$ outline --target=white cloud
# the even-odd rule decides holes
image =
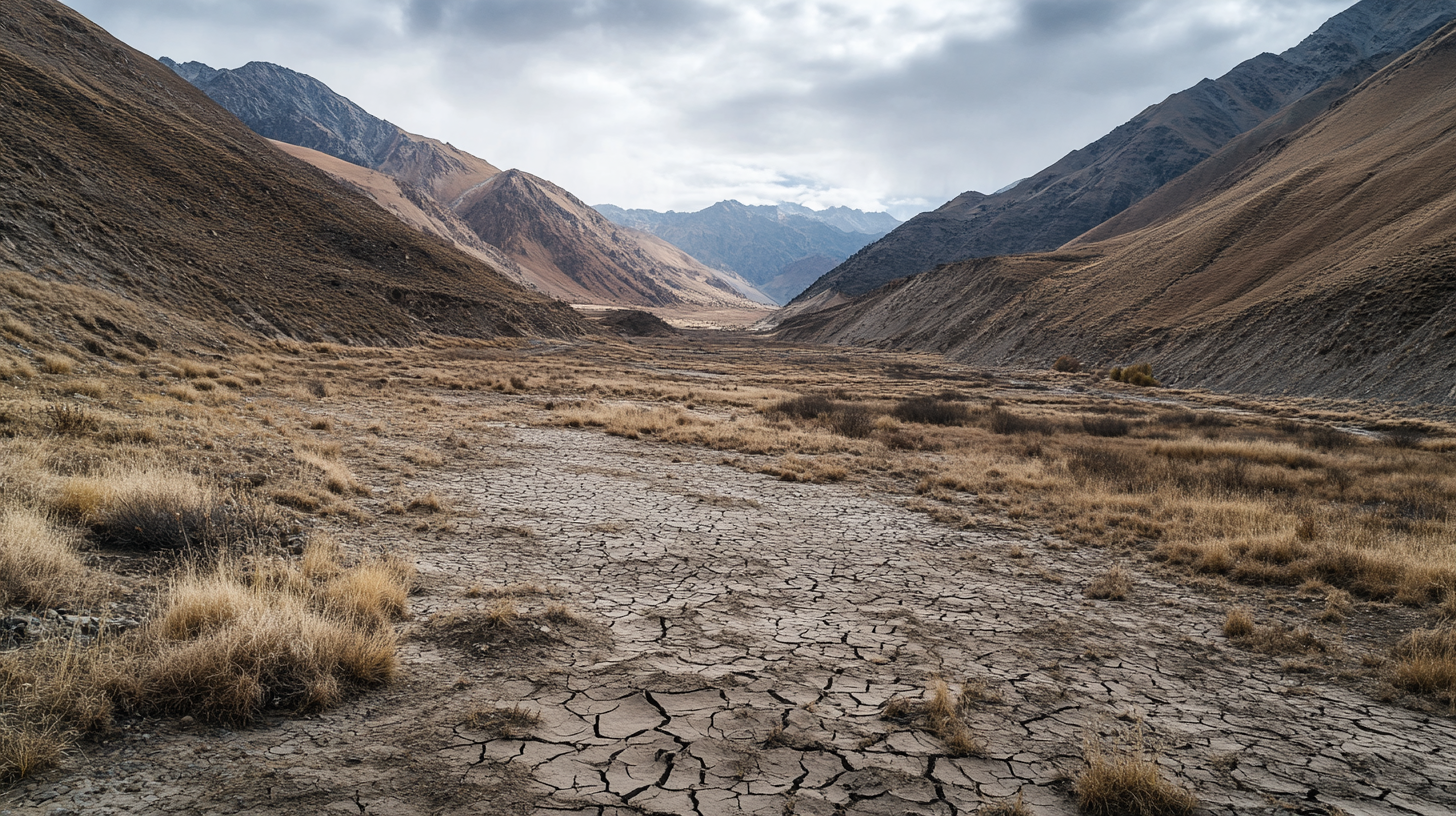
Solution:
[[[635,207],[694,209],[724,198],[763,202],[782,199],[825,205],[932,207],[966,189],[992,190],[1039,169],[1105,133],[1148,105],[1264,51],[1290,48],[1350,0],[965,0],[390,0],[73,0],[72,6],[145,52],[229,68],[259,58],[313,75],[374,113],[410,130],[445,139],[502,166],[519,167],[555,181],[589,201]]]

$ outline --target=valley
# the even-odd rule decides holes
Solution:
[[[128,368],[93,365],[1,383],[12,474],[28,449],[48,462],[2,495],[53,496],[81,450],[100,460],[190,463],[221,485],[236,471],[253,474],[231,490],[314,509],[294,516],[306,536],[337,539],[348,561],[384,551],[406,557],[416,571],[399,623],[396,680],[310,714],[265,706],[251,725],[127,712],[4,796],[13,813],[296,812],[351,808],[368,813],[974,813],[1015,801],[1034,814],[1076,813],[1078,783],[1097,756],[1150,759],[1209,813],[1345,812],[1406,813],[1451,807],[1456,793],[1432,768],[1456,741],[1447,709],[1452,693],[1403,685],[1401,644],[1442,626],[1456,563],[1417,542],[1450,536],[1452,518],[1362,511],[1378,492],[1451,506],[1453,418],[1373,414],[1358,402],[1233,400],[1205,391],[1146,391],[1079,375],[977,371],[922,355],[845,352],[695,331],[675,338],[600,343],[439,341],[421,350],[280,344],[193,368],[169,355],[154,386]],[[1094,453],[1182,464],[1183,477],[1227,479],[1236,463],[1250,487],[1175,496],[1076,464]],[[82,544],[121,610],[144,620],[149,587],[164,587],[169,560]],[[1331,568],[1356,531],[1375,529],[1393,548],[1364,567]],[[58,437],[41,404],[75,405],[96,423]],[[172,417],[149,444],[112,443],[150,415]],[[1174,451],[1196,443],[1221,464],[1208,471]],[[1337,494],[1319,472],[1367,472]],[[918,397],[952,416],[905,413]],[[1380,463],[1401,461],[1412,487]],[[1230,627],[1240,613],[1255,621],[1248,633]]]

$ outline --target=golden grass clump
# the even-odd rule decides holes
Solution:
[[[1084,596],[1093,599],[1118,600],[1126,600],[1130,595],[1132,588],[1132,573],[1127,567],[1121,564],[1116,564],[1105,573],[1090,583],[1084,591]]]
[[[363,562],[331,579],[324,590],[324,598],[327,608],[337,616],[354,622],[368,629],[375,630],[385,627],[392,620],[406,615],[408,604],[407,595],[415,573],[413,567],[401,558],[381,558]]]
[[[403,453],[403,457],[408,461],[416,465],[424,467],[437,467],[444,464],[444,459],[439,453],[420,446],[412,446]]]
[[[23,650],[0,652],[0,782],[11,782],[57,765],[77,736],[106,732],[112,721],[112,701],[105,688],[112,671],[112,658],[97,644],[85,646],[67,638],[55,638]]]
[[[336,703],[349,685],[373,685],[391,679],[397,669],[394,632],[364,626],[331,610],[326,589],[309,598],[298,591],[308,586],[307,579],[281,580],[276,571],[248,570],[235,563],[222,562],[210,569],[195,568],[182,572],[162,600],[152,623],[139,634],[129,678],[122,684],[125,696],[135,709],[162,714],[190,714],[211,722],[241,724],[253,720],[270,701],[302,711],[317,710]]]
[[[1231,639],[1237,639],[1247,637],[1253,634],[1256,627],[1254,619],[1250,610],[1244,607],[1235,607],[1228,611],[1222,630],[1225,636]]]
[[[1456,705],[1456,626],[1440,629],[1421,629],[1412,632],[1399,642],[1393,651],[1392,681],[1397,687],[1416,692],[1442,695]]]
[[[58,355],[43,355],[38,358],[38,362],[42,371],[49,374],[62,375],[71,374],[74,368],[74,361],[66,357]]]
[[[1089,816],[1182,816],[1193,813],[1198,806],[1198,799],[1191,792],[1168,781],[1164,778],[1142,735],[1140,731],[1128,739],[1129,745],[1112,747],[1097,736],[1089,737],[1084,743],[1084,759],[1087,765],[1076,778],[1074,787],[1080,810]]]
[[[296,454],[300,462],[316,471],[322,478],[324,486],[331,492],[337,494],[347,494],[370,495],[372,491],[368,486],[358,481],[352,472],[343,464],[306,451],[300,451]]]
[[[41,609],[54,607],[81,594],[87,582],[87,572],[76,552],[72,537],[56,525],[53,520],[34,510],[21,506],[0,511],[0,607],[18,605]]]

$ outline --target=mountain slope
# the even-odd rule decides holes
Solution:
[[[1324,115],[1243,165],[1175,217],[1132,233],[1047,254],[979,259],[941,267],[820,314],[800,317],[785,325],[787,337],[937,351],[980,364],[1045,365],[1062,353],[1102,366],[1148,358],[1162,375],[1176,383],[1265,392],[1456,402],[1456,167],[1456,24],[1451,25],[1365,82]]]
[[[498,167],[447,144],[410,133],[370,113],[314,78],[268,62],[251,62],[237,69],[215,69],[198,62],[179,64],[163,56],[161,61],[240,119],[255,132],[273,140],[303,147],[364,167],[379,171],[422,189],[446,206],[472,187],[501,172]]]
[[[1005,191],[991,196],[969,191],[930,213],[923,213],[859,253],[806,289],[795,301],[808,300],[827,288],[853,295],[864,293],[893,279],[923,272],[939,264],[967,258],[1050,250],[1101,224],[1192,168],[1230,142],[1302,98],[1353,71],[1357,82],[1417,44],[1456,15],[1456,0],[1364,0],[1328,22],[1301,44],[1279,55],[1264,54],[1243,63],[1218,80],[1206,80],[1151,107],[1101,139]]]
[[[0,29],[0,200],[0,263],[39,277],[68,282],[160,305],[157,328],[165,327],[168,313],[232,325],[266,335],[389,343],[410,342],[423,330],[482,336],[505,334],[575,335],[589,330],[572,311],[508,282],[485,264],[404,225],[311,167],[286,157],[176,75],[66,8],[47,0],[12,0]]]
[[[687,304],[767,309],[769,299],[733,274],[708,268],[678,248],[645,232],[618,226],[558,186],[524,172],[511,169],[468,193],[458,204],[458,215],[484,240],[496,246],[532,273],[540,289],[572,302],[613,305],[672,306]]]
[[[163,62],[231,111],[256,132],[271,139],[310,150],[290,152],[352,185],[368,188],[374,201],[420,229],[456,240],[464,251],[492,258],[490,246],[529,287],[580,304],[644,306],[709,306],[755,310],[774,301],[731,272],[713,272],[682,252],[647,236],[596,224],[573,196],[548,182],[520,172],[495,184],[502,171],[485,161],[439,141],[409,133],[372,115],[315,78],[269,63],[253,62],[234,70],[218,70],[194,61],[180,64],[164,58]],[[344,162],[384,174],[397,182],[398,192],[388,191],[389,184],[338,164]],[[429,213],[420,193],[452,214]],[[463,224],[471,236],[457,235],[454,225]],[[414,199],[414,206],[401,205],[401,199]]]
[[[737,272],[776,299],[786,301],[819,276],[806,277],[799,263],[812,258],[830,258],[829,267],[818,269],[819,275],[881,235],[842,230],[837,224],[881,223],[880,215],[895,223],[894,218],[883,213],[870,214],[844,208],[829,211],[821,218],[817,212],[797,205],[749,206],[731,200],[718,203],[697,212],[659,212],[641,209],[627,210],[607,204],[595,208],[617,224],[644,230],[680,247],[708,266]],[[824,266],[820,261],[806,267],[811,269]]]

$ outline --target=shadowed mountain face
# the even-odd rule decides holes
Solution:
[[[376,202],[420,229],[454,239],[465,251],[488,258],[498,249],[517,279],[542,292],[574,303],[643,306],[703,306],[757,309],[773,301],[731,272],[713,271],[683,252],[648,235],[617,229],[558,186],[517,170],[506,174],[481,159],[439,141],[411,134],[371,114],[314,78],[271,64],[256,61],[234,70],[217,70],[197,62],[179,63],[164,59],[164,63],[232,112],[256,132],[273,140],[315,151],[294,153],[369,194]],[[398,183],[396,189],[329,161],[330,157],[384,174]],[[455,225],[463,224],[474,236],[460,236]]]
[[[736,272],[781,302],[786,301],[824,272],[900,223],[886,213],[867,213],[842,207],[819,212],[797,205],[748,206],[735,201],[723,201],[697,212],[659,212],[641,209],[627,210],[607,204],[596,208],[613,222],[649,232],[680,247],[709,266]],[[868,233],[849,228],[860,226],[886,225],[885,229]],[[808,277],[802,270],[816,270],[817,274]],[[821,260],[806,261],[829,258],[827,268]]]
[[[282,154],[164,66],[124,45],[64,6],[45,0],[10,0],[0,28],[0,187],[0,263],[43,278],[72,282],[160,305],[163,313],[226,323],[269,336],[393,343],[410,342],[423,330],[474,336],[580,334],[589,329],[571,310],[508,282],[487,264],[406,226],[320,172]]]
[[[844,305],[785,323],[788,338],[941,352],[974,364],[1042,366],[1067,353],[1097,367],[1148,360],[1167,382],[1247,391],[1456,403],[1456,197],[1456,27],[1455,22],[1369,79],[1318,118],[1201,188],[1201,195],[1185,194],[1178,214],[1150,226],[1097,242],[1080,242],[1053,253],[969,260],[903,280]]]
[[[991,196],[969,191],[932,212],[920,214],[822,277],[794,300],[804,302],[829,289],[857,296],[891,280],[923,272],[940,264],[969,258],[1052,250],[1113,217],[1193,168],[1233,140],[1330,83],[1347,88],[1421,42],[1456,15],[1456,0],[1365,0],[1332,19],[1297,47],[1278,55],[1264,54],[1247,61],[1217,80],[1206,80],[1149,108],[1103,138],[1003,192]],[[1301,107],[1302,125],[1324,108]],[[1327,106],[1340,94],[1322,93],[1316,98]]]

